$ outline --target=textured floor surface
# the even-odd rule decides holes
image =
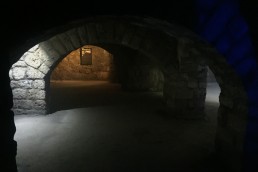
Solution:
[[[130,93],[122,92],[119,85],[102,82],[53,82],[51,91],[52,99],[51,114],[44,116],[33,115],[27,116],[15,116],[15,120],[17,131],[15,135],[15,139],[18,143],[17,163],[19,172],[169,172],[211,172],[224,171],[213,154],[214,142],[216,127],[216,114],[219,103],[218,104],[219,87],[215,84],[208,84],[206,103],[206,110],[207,118],[203,120],[181,120],[172,118],[169,114],[163,113],[162,108],[163,106],[161,93]]]

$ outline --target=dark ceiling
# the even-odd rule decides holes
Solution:
[[[194,31],[197,20],[194,0],[174,0],[162,2],[163,1],[134,1],[136,0],[128,1],[110,1],[112,0],[104,1],[75,1],[56,1],[46,0],[44,1],[16,1],[18,2],[8,1],[6,5],[1,5],[1,19],[2,23],[1,27],[2,31],[2,37],[8,47],[21,44],[27,40],[39,35],[51,28],[66,24],[72,21],[95,15],[126,15],[147,16],[154,17],[170,21],[184,26]],[[251,32],[253,38],[255,38],[254,42],[258,45],[258,35],[256,32],[258,29],[258,16],[255,14],[258,6],[253,4],[251,0],[241,0],[241,11],[249,24]]]

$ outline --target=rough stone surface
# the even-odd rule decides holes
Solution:
[[[31,100],[29,100],[25,99],[27,100],[22,100],[14,99],[14,104],[13,108],[16,109],[27,109],[27,110],[29,109],[33,109],[33,102],[35,101]]]
[[[47,74],[50,69],[49,68],[44,62],[43,64],[41,64],[40,68],[39,66],[39,71],[43,73],[43,74]]]
[[[34,80],[32,83],[32,87],[36,89],[44,89],[45,87],[45,81],[43,80]]]
[[[54,70],[52,73],[51,78],[53,80],[112,80],[114,75],[114,69],[113,58],[112,54],[101,48],[94,46],[86,46],[84,47],[92,48],[92,65],[81,65],[80,62],[80,50],[78,49],[72,52],[62,60]]]
[[[25,71],[26,73],[26,68],[17,67],[12,70],[13,78],[16,80],[24,79],[26,74]]]
[[[17,88],[13,90],[13,98],[16,99],[26,99],[27,95],[26,96],[27,90],[25,90],[27,89]]]
[[[44,74],[38,70],[31,67],[28,67],[26,73],[28,79],[42,79],[44,76]]]
[[[14,79],[13,74],[13,69],[9,70],[9,76],[10,80],[13,80]]]
[[[51,47],[56,51],[57,51],[59,55],[57,56],[60,57],[66,55],[68,53],[66,49],[62,43],[61,42],[59,38],[57,37],[60,35],[57,35],[53,37],[45,44],[49,44],[53,46]]]
[[[52,65],[55,64],[56,60],[54,59],[46,59],[48,60],[44,61],[44,65],[45,65],[49,68],[51,68]]]
[[[164,99],[166,103],[167,107],[172,114],[177,114],[177,118],[188,118],[192,119],[197,118],[204,118],[204,106],[205,102],[206,90],[207,82],[206,84],[207,71],[205,66],[200,66],[193,63],[188,62],[186,63],[181,63],[180,68],[177,72],[172,70],[165,71],[165,83],[163,92],[164,96]]]
[[[11,80],[11,84],[10,82],[11,86],[11,88],[14,88],[12,89],[17,88],[23,88],[28,89],[32,88],[32,82],[34,81],[30,80],[22,80],[14,81],[16,80]]]
[[[30,66],[36,69],[41,65],[41,58],[39,58],[33,54],[32,53],[28,53],[25,58],[25,63]]]
[[[17,62],[12,66],[15,67],[26,67],[28,65],[23,61],[19,61]]]
[[[36,112],[36,107],[38,111],[45,112],[44,102],[41,106],[32,105],[39,100],[45,102],[46,97],[45,88],[44,74],[39,69],[40,66],[42,66],[43,59],[41,59],[43,51],[39,49],[39,45],[36,45],[22,56],[22,58],[13,65],[9,73],[11,81],[10,84],[12,89],[13,97],[13,102],[14,104],[12,109],[16,115],[23,114],[27,114],[27,112]]]
[[[39,48],[41,52],[48,52],[43,54],[45,54],[43,57],[41,54],[40,59],[41,57],[43,62],[44,62],[48,60],[52,61],[53,62],[60,58],[63,55],[61,54],[60,53],[58,49],[57,51],[53,45],[52,47],[52,43],[51,45],[50,41],[47,41],[39,43]],[[37,55],[39,54],[35,53],[36,56],[39,56]],[[51,66],[53,64],[52,62]]]
[[[70,52],[74,50],[75,48],[72,43],[69,37],[66,33],[61,33],[63,34],[58,35],[59,40],[63,40],[60,42],[62,45],[66,50],[66,52]]]
[[[27,51],[33,53],[39,48],[39,44],[38,44],[34,46]]]
[[[45,91],[43,90],[33,89],[29,89],[27,95],[27,99],[38,100],[44,100],[45,98]]]
[[[43,108],[43,111],[46,107],[46,101],[42,100],[37,100],[33,102],[33,107],[37,110],[42,110]]]
[[[81,47],[80,42],[80,37],[76,31],[76,29],[72,29],[68,31],[67,30],[67,34],[69,38],[70,39],[73,46],[74,48],[75,46],[75,49],[79,47]]]

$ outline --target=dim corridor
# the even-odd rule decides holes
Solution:
[[[19,172],[208,172],[220,172],[224,170],[214,155],[214,141],[216,129],[216,119],[217,115],[219,87],[214,83],[208,83],[208,91],[206,99],[206,110],[207,118],[202,120],[189,120],[175,119],[169,114],[163,112],[162,93],[156,92],[123,92],[119,85],[101,81],[89,81],[85,82],[77,81],[56,81],[51,83],[51,100],[50,114],[46,116],[34,115],[23,115],[15,116],[15,122],[17,130],[15,135],[15,139],[18,143],[17,162]]]

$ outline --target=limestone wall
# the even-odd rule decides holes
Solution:
[[[80,49],[73,51],[62,60],[56,67],[53,71],[51,76],[51,80],[112,80],[114,75],[114,71],[113,56],[107,51],[99,47],[93,46],[83,46],[88,48],[92,48],[92,65],[81,65],[80,62]]]

